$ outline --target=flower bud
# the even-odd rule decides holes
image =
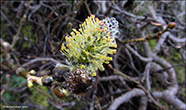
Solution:
[[[176,23],[174,22],[173,22],[169,24],[168,27],[168,28],[172,29],[176,27]]]

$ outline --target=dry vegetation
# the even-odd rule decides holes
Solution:
[[[1,109],[5,109],[5,106],[21,106],[33,109],[55,109],[66,110],[70,109],[87,110],[110,110],[114,109],[122,110],[137,109],[142,110],[149,109],[153,110],[160,109],[186,109],[186,88],[185,72],[186,66],[186,40],[185,36],[186,28],[186,24],[185,1],[165,1],[163,0],[146,2],[137,0],[121,1],[120,0],[104,1],[91,0],[85,1],[63,0],[60,2],[52,2],[49,0],[17,2],[13,1],[3,0],[1,2],[1,55],[0,59],[1,63],[1,69],[0,73],[1,77]],[[117,52],[113,57],[113,61],[108,65],[104,64],[105,72],[98,71],[95,84],[90,92],[79,100],[71,96],[61,99],[57,98],[49,87],[38,86],[37,84],[32,88],[27,88],[27,80],[15,74],[17,67],[23,67],[29,72],[32,68],[37,72],[36,76],[50,75],[57,61],[65,64],[66,57],[60,53],[61,43],[65,41],[64,38],[73,28],[77,29],[78,27],[91,13],[100,19],[107,17],[115,17],[119,23],[120,36],[116,39],[118,45]],[[161,34],[171,22],[176,22],[176,27]],[[129,40],[142,38],[142,41],[134,40],[130,43]],[[143,40],[147,37],[150,39]]]

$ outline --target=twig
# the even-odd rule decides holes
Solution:
[[[144,96],[145,94],[145,92],[143,90],[134,88],[135,89],[130,90],[132,91],[127,92],[119,97],[115,99],[109,107],[108,110],[116,110],[122,103],[127,101],[133,97],[138,96]]]
[[[4,88],[4,89],[1,90],[1,97],[5,91],[10,84],[11,80],[12,80],[12,76],[10,76],[9,80]]]
[[[58,20],[51,32],[50,37],[52,37],[55,30],[60,24],[60,22],[68,16],[72,14],[74,14],[74,12],[70,12],[70,13],[65,14],[63,17]]]
[[[31,0],[28,4],[28,6],[24,14],[19,23],[20,25],[16,34],[13,38],[13,41],[11,45],[13,48],[15,44],[19,38],[19,35],[22,28],[23,24],[26,19],[27,14],[29,10],[29,5],[34,1]]]
[[[175,95],[177,93],[178,89],[178,85],[176,76],[176,72],[175,71],[173,67],[172,69],[172,65],[165,60],[159,57],[155,56],[154,56],[153,60],[157,63],[159,64],[164,68],[170,68],[166,70],[169,76],[170,82],[173,83],[171,84],[175,86],[175,88],[172,88],[174,89],[170,91],[172,95],[173,93]]]
[[[47,88],[49,92],[52,97],[53,101],[55,101],[56,104],[58,104],[58,102],[56,98],[54,96],[50,88],[48,86]]]
[[[16,55],[14,54],[16,53],[12,53],[13,56],[18,66],[20,66],[19,60],[18,59]]]
[[[90,105],[90,110],[94,110],[95,99],[96,97],[97,90],[98,78],[98,74],[96,77],[96,81],[94,85],[94,88],[92,97],[92,101]]]
[[[148,80],[150,80],[149,73],[151,65],[151,61],[147,63],[145,68],[144,75],[146,82],[145,80],[145,84],[144,87],[147,88],[147,89],[150,95],[151,89],[150,81]],[[140,99],[140,105],[139,110],[146,110],[148,105],[148,99],[150,99],[146,96],[142,96]],[[143,50],[144,48],[144,53],[146,57],[150,58],[150,57],[152,53],[148,42],[142,42]],[[140,28],[139,33],[140,36],[141,34],[141,38],[144,38],[145,36],[144,28]]]
[[[124,46],[119,46],[117,51],[114,57],[113,63],[116,70],[119,70],[119,66],[120,66],[117,61],[118,58],[122,49]]]
[[[127,16],[132,18],[143,19],[146,17],[142,16],[137,16],[134,14],[126,12],[128,11],[122,10],[120,9],[118,5],[114,5],[116,6],[111,6],[114,10],[119,11],[121,13],[126,15]]]
[[[168,69],[177,67],[184,66],[182,67],[186,66],[186,64],[182,64],[184,65],[181,64],[179,65],[173,65],[170,67],[166,67],[168,68],[161,69],[154,71],[150,72],[153,74],[154,73],[161,73],[168,70]]]
[[[33,63],[40,61],[50,61],[55,63],[56,64],[60,62],[52,58],[35,58],[37,59],[33,59],[26,63],[22,65],[21,66],[21,67],[25,67]]]
[[[50,100],[53,100],[52,97],[43,91],[42,91],[36,87],[33,88],[38,91],[40,93],[41,93],[46,96],[49,97]]]
[[[128,49],[125,49],[126,52],[129,58],[131,65],[135,72],[139,75],[140,73],[136,68],[134,64],[134,62],[130,52],[129,53]]]
[[[17,28],[16,30],[15,28],[11,22],[9,20],[4,14],[2,11],[2,9],[0,12],[2,16],[10,25],[14,30],[16,32],[17,32]]]
[[[140,106],[138,110],[146,110],[147,109],[148,101],[148,97],[147,96],[143,96],[141,97],[139,102]]]
[[[145,68],[144,74],[145,78],[145,80],[148,93],[149,92],[151,91],[150,80],[149,71],[150,73],[151,62],[148,62]]]
[[[176,97],[170,93],[170,90],[167,90],[163,91],[161,99],[162,99],[172,105],[178,110],[185,110],[186,106],[186,104]]]
[[[127,92],[121,96],[115,99],[108,109],[110,110],[114,110],[118,108],[123,102],[125,102],[134,97],[140,96],[144,96],[146,95],[144,91],[140,89],[135,88],[131,90],[132,91]],[[186,104],[184,103],[176,97],[172,95],[170,95],[169,91],[165,91],[167,92],[155,92],[151,93],[157,98],[160,98],[164,100],[175,107],[175,108],[180,110],[184,110],[186,106]]]
[[[11,43],[4,41],[1,37],[0,40],[0,45],[2,45],[1,50],[3,46],[5,49],[14,51],[14,50],[10,44]]]
[[[142,56],[136,51],[128,44],[125,44],[125,46],[130,52],[131,50],[131,54],[132,53],[142,61],[147,62],[148,62],[152,59],[150,58],[146,58]]]
[[[140,81],[137,81],[129,76],[126,76],[128,75],[121,73],[123,72],[118,71],[113,68],[112,67],[109,63],[109,68],[110,66],[111,70],[112,68],[115,74],[119,74],[119,75],[123,76],[133,82],[137,84],[139,88],[141,88],[147,95],[154,103],[155,104],[162,109],[165,109],[165,107],[156,101],[151,95],[139,82]]]
[[[119,79],[119,75],[109,75],[111,76],[103,77],[99,77],[98,80],[100,81],[104,81],[117,80]]]
[[[1,96],[1,108],[3,103],[4,104],[5,104],[7,107],[8,103],[3,96],[2,98]]]
[[[168,38],[174,42],[175,43],[186,43],[186,38],[178,38],[174,36],[170,33],[169,34]]]
[[[174,8],[170,8],[173,14],[177,20],[181,25],[186,26],[186,23],[181,21],[178,17],[178,14],[177,16],[178,12],[177,14],[173,9]],[[182,14],[183,12],[183,16],[185,12],[183,10]]]
[[[52,101],[48,100],[48,103],[55,107],[59,110],[64,110],[61,106],[54,104]]]
[[[167,28],[162,31],[157,32],[156,34],[152,36],[150,33],[147,37],[132,39],[130,40],[128,39],[122,42],[123,41],[118,40],[119,42],[123,44],[127,44],[135,42],[142,42],[153,39],[157,39],[161,37],[160,36],[171,29],[172,29],[177,25],[175,24],[177,23],[174,22],[170,23],[167,27]]]
[[[84,3],[89,14],[90,16],[92,14],[90,10],[86,0],[83,0]]]
[[[6,88],[7,91],[16,92],[20,93],[21,92],[25,91],[28,87],[27,86],[20,89],[13,89],[15,88],[11,89]]]
[[[39,77],[30,75],[30,73],[32,73],[36,71],[32,70],[28,72],[26,72],[26,70],[24,68],[20,67],[16,70],[16,74],[23,77],[23,78],[27,79],[27,84],[29,88],[33,86],[33,82],[34,82],[40,85],[43,85],[43,78],[45,77]]]

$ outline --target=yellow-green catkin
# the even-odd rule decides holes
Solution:
[[[112,59],[112,57],[109,57],[108,54],[112,54],[116,53],[116,49],[117,47],[115,39],[116,35],[118,32],[118,26],[119,28],[118,21],[114,18],[106,18],[102,20],[100,20],[97,18],[95,18],[95,15],[92,15],[86,19],[84,23],[80,25],[80,29],[76,30],[75,28],[70,34],[65,37],[66,39],[66,44],[63,43],[61,48],[61,52],[68,58],[68,62],[70,62],[73,67],[71,68],[78,68],[83,69],[90,72],[92,76],[96,76],[96,70],[99,69],[104,72],[103,62],[104,63],[108,64]]]

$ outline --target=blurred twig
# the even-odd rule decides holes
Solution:
[[[125,74],[121,72],[116,70],[110,65],[109,66],[112,70],[113,68],[113,70],[115,74],[119,74],[119,75],[123,76],[129,80],[137,84],[139,88],[141,88],[147,95],[156,105],[162,109],[163,109],[167,108],[165,107],[160,103],[156,101],[153,97],[148,91],[148,90],[145,89],[139,82],[140,81],[137,81],[129,76],[128,76]]]
[[[30,0],[32,1],[29,1],[28,6],[24,14],[19,23],[19,27],[17,32],[15,36],[14,35],[13,40],[11,45],[13,48],[15,44],[19,38],[19,35],[22,28],[24,22],[25,22],[27,15],[27,14],[29,10],[29,5],[34,1]]]
[[[14,92],[20,92],[18,93],[25,91],[28,87],[27,86],[19,89],[12,88],[14,89],[11,88],[11,89],[6,88],[8,89],[5,90],[9,91]]]
[[[21,66],[21,67],[25,67],[33,63],[40,61],[50,61],[55,63],[56,65],[59,61],[56,60],[52,58],[36,58],[34,59],[33,59],[26,63],[22,65]]]
[[[70,12],[70,13],[65,14],[63,17],[58,20],[51,32],[50,37],[54,35],[53,34],[55,30],[60,24],[60,22],[68,16],[72,14],[74,14],[74,12]]]
[[[12,76],[11,75],[6,85],[1,91],[1,97],[5,91],[10,84],[11,80],[12,80]]]
[[[83,0],[84,3],[89,14],[90,16],[92,14],[90,10],[86,0]]]
[[[98,76],[96,76],[96,81],[94,85],[94,88],[92,97],[92,101],[90,105],[90,110],[94,110],[94,106],[96,99],[97,88],[98,80]]]
[[[14,30],[16,33],[17,31],[17,30],[13,25],[11,21],[5,16],[7,15],[4,15],[3,11],[2,13],[2,9],[0,12],[2,16],[10,25]]]
[[[167,28],[162,31],[157,32],[156,34],[152,36],[150,33],[147,37],[132,39],[130,40],[128,39],[122,42],[122,41],[120,41],[121,43],[126,44],[127,44],[135,42],[142,42],[147,41],[152,39],[156,39],[160,38],[160,36],[171,29],[173,29],[176,25],[176,23],[175,22],[171,23],[167,26]]]
[[[49,97],[50,100],[53,100],[52,97],[43,91],[42,91],[36,87],[34,86],[35,91],[36,90],[40,93],[48,97]]]

